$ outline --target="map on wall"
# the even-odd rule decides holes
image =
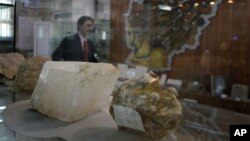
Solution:
[[[188,0],[130,0],[128,11],[125,15],[125,23],[126,43],[131,52],[126,59],[126,63],[130,65],[138,65],[147,66],[151,70],[158,70],[160,71],[171,70],[171,66],[172,62],[174,56],[185,52],[186,49],[195,49],[199,46],[200,42],[200,37],[203,31],[210,23],[210,19],[216,15],[217,9],[222,0],[204,0],[200,1]]]

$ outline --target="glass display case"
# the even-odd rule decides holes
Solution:
[[[249,88],[250,84],[249,77],[249,59],[247,55],[250,51],[247,46],[249,45],[248,41],[249,23],[246,19],[249,15],[247,11],[249,7],[247,0],[237,1],[225,1],[219,0],[193,1],[189,0],[185,1],[157,0],[127,0],[120,3],[111,0],[111,35],[113,35],[110,44],[111,61],[127,64],[129,67],[134,68],[139,65],[144,66],[157,73],[159,77],[163,74],[167,76],[166,80],[178,80],[182,81],[179,93],[184,97],[189,97],[193,94],[192,98],[201,102],[206,101],[207,96],[214,98],[218,98],[222,100],[227,99],[234,101],[238,101],[249,102]],[[233,96],[233,85],[241,85]],[[220,107],[216,102],[210,101],[205,104],[215,105]],[[243,94],[246,98],[239,98]],[[237,9],[238,12],[231,12]],[[234,107],[233,105],[227,107]]]
[[[21,53],[27,58],[35,56],[45,56],[50,57],[65,36],[69,36],[77,32],[76,22],[80,15],[87,15],[93,17],[95,25],[94,29],[88,36],[95,46],[95,56],[98,62],[115,64],[123,73],[118,80],[120,86],[124,80],[136,78],[142,71],[137,70],[141,68],[147,72],[153,71],[161,80],[161,84],[163,88],[175,87],[178,93],[175,97],[182,103],[183,113],[183,117],[174,134],[164,140],[191,141],[205,140],[212,141],[226,141],[230,139],[230,135],[229,131],[230,125],[237,124],[250,124],[250,98],[249,94],[250,80],[250,58],[249,37],[250,27],[249,14],[250,4],[248,0],[127,0],[53,0],[55,1],[46,0],[34,1],[33,6],[27,5],[26,1],[20,0],[16,0],[16,20],[17,18],[16,41],[17,53]],[[116,130],[115,132],[111,131],[107,134],[102,131],[103,139],[110,140],[138,140],[145,141],[149,139],[122,131]],[[30,137],[26,134],[20,135],[21,138],[29,138],[32,140],[42,140],[38,137]],[[94,134],[94,133],[87,138],[98,140],[102,140]],[[4,128],[9,135],[13,133],[8,129]],[[0,47],[5,46],[0,38]],[[80,132],[77,133],[80,138]],[[62,140],[57,138],[54,140]]]

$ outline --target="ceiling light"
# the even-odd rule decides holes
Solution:
[[[0,110],[4,110],[6,107],[7,106],[0,106]]]
[[[183,7],[183,4],[181,3],[180,2],[178,6],[180,7]]]
[[[199,5],[199,3],[195,3],[194,6],[194,7],[198,7]]]
[[[160,10],[171,11],[172,9],[172,7],[168,5],[158,5],[158,7]]]
[[[212,1],[211,0],[210,5],[214,5],[215,3],[216,2]]]

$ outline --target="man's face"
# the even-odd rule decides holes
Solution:
[[[79,31],[83,36],[87,36],[87,34],[93,30],[94,26],[93,22],[91,20],[87,20],[86,22],[79,26]]]

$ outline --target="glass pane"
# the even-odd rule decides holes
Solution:
[[[0,3],[5,4],[10,4],[14,5],[15,4],[15,0],[0,0]]]
[[[0,5],[0,38],[9,38],[13,37],[13,17],[14,9],[13,7],[3,6]]]
[[[11,6],[5,5],[1,5],[0,3],[0,42],[1,40],[0,48],[0,52],[9,52],[13,51],[14,47],[13,45],[14,45],[13,37],[14,35],[14,7],[10,5]],[[1,2],[3,2],[2,0]]]
[[[201,1],[199,0],[181,0],[177,1],[165,0],[129,0],[125,1],[111,1],[111,24],[110,55],[112,62],[124,63],[133,68],[138,65],[146,66],[160,75],[166,74],[166,86],[173,86],[180,90],[180,98],[186,98],[195,99],[201,103],[226,108],[238,112],[249,113],[248,108],[237,109],[235,103],[244,104],[249,104],[250,98],[250,72],[249,55],[250,51],[249,46],[249,10],[250,6],[247,0],[236,1],[208,0]],[[223,106],[223,102],[228,103]]]

